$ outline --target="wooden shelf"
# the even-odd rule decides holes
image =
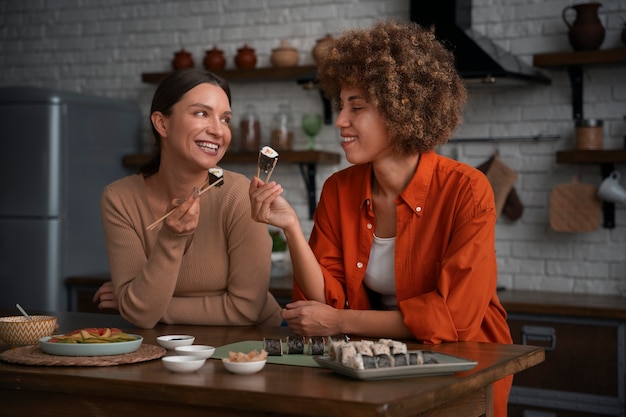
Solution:
[[[583,73],[582,66],[596,64],[613,64],[626,63],[626,48],[603,50],[550,53],[538,54],[533,56],[533,65],[537,67],[567,67],[571,84],[572,94],[572,101],[573,119],[578,120],[583,120]]]
[[[336,153],[321,151],[281,151],[278,159],[282,162],[297,163],[300,168],[301,174],[306,186],[309,208],[309,218],[312,219],[316,206],[316,170],[318,164],[338,164],[340,161],[340,155]],[[256,164],[258,161],[258,152],[227,152],[220,162],[226,164],[231,163]],[[131,154],[124,156],[122,162],[125,167],[136,169],[150,160],[152,154],[139,153],[141,154]]]
[[[556,163],[582,164],[605,164],[626,163],[626,150],[618,149],[613,150],[580,150],[558,151],[556,154]]]
[[[270,81],[315,81],[317,66],[295,66],[293,67],[270,67],[247,69],[233,69],[218,71],[212,71],[217,75],[221,76],[229,82],[247,82]],[[142,81],[146,83],[157,84],[163,80],[171,72],[161,72],[157,73],[142,73]]]
[[[279,67],[270,67],[247,69],[232,69],[213,72],[227,80],[229,83],[236,82],[265,82],[288,81],[294,81],[302,85],[306,89],[312,89],[316,88],[317,67],[313,65],[307,66]],[[157,73],[142,73],[142,83],[159,84],[170,72],[161,72]],[[323,105],[324,123],[328,125],[332,124],[332,107],[330,102],[320,90],[320,96]]]
[[[321,151],[281,151],[279,158],[280,162],[285,162],[309,164],[337,164],[340,160],[340,155],[336,153]],[[258,152],[227,152],[220,162],[225,163],[257,163],[258,159]],[[137,154],[131,154],[124,156],[123,161],[124,166],[131,168],[137,168],[147,162],[148,162],[152,154],[141,153]]]
[[[533,56],[533,65],[537,67],[541,67],[545,68],[550,67],[599,64],[622,63],[626,63],[626,48],[621,48],[617,49],[569,52],[549,53],[537,54]]]

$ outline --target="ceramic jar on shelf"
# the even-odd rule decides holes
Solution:
[[[317,40],[315,45],[312,50],[312,55],[315,62],[317,63],[321,57],[326,51],[329,48],[333,46],[334,42],[333,37],[328,33],[326,36]]]
[[[190,53],[183,48],[175,53],[172,62],[172,68],[175,70],[193,68],[195,64],[191,53]]]
[[[255,68],[257,61],[255,50],[246,44],[244,44],[240,49],[239,47],[238,52],[235,58],[235,64],[237,68],[242,69],[250,69]]]
[[[206,51],[203,63],[205,68],[210,71],[221,70],[225,69],[226,61],[223,51],[214,46],[211,50]]]
[[[276,67],[289,67],[297,65],[299,58],[298,51],[290,45],[290,43],[286,40],[282,40],[279,48],[272,49],[272,53],[270,58],[273,66]]]

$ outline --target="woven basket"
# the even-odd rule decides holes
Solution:
[[[596,230],[600,227],[601,221],[601,203],[596,194],[596,187],[592,185],[580,183],[576,176],[571,183],[558,185],[553,188],[550,195],[550,224],[554,231],[572,233],[591,232]]]

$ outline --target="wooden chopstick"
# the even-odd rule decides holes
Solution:
[[[176,209],[175,207],[174,209],[172,209],[160,218],[145,228],[150,231],[157,227],[158,225],[173,213]],[[203,183],[200,190],[198,194],[198,197],[213,187],[223,182],[224,180],[223,178],[219,178],[217,181],[209,185],[205,188],[201,188],[203,187],[209,182],[209,178],[204,184]]]
[[[278,160],[276,157],[273,161],[273,163],[272,167],[269,171],[265,179],[265,183],[268,183],[271,176],[276,165],[278,161]]]

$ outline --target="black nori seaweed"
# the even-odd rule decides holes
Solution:
[[[324,338],[320,336],[316,336],[318,337],[311,337],[310,340],[310,354],[313,355],[323,355],[325,349]]]
[[[265,338],[263,342],[264,344],[264,348],[267,352],[269,357],[270,356],[282,356],[283,353],[282,348],[282,343],[280,339],[271,339]]]
[[[399,366],[407,366],[408,364],[408,355],[404,353],[395,353],[397,354],[393,354],[394,364],[394,366],[398,367]]]
[[[422,351],[423,358],[424,360],[424,364],[435,364],[439,363],[436,357],[436,356],[435,352],[429,351]]]
[[[287,354],[304,354],[304,348],[305,340],[303,336],[289,336],[287,339]]]
[[[374,369],[378,367],[377,362],[377,358],[373,356],[363,355],[362,356],[364,368],[365,369]]]
[[[392,367],[394,366],[393,357],[389,355],[385,354],[378,354],[380,355],[376,355],[377,363],[378,368],[383,368]]]
[[[408,362],[409,365],[416,365],[420,364],[418,362],[419,353],[416,351],[409,351],[408,354],[409,359]]]

